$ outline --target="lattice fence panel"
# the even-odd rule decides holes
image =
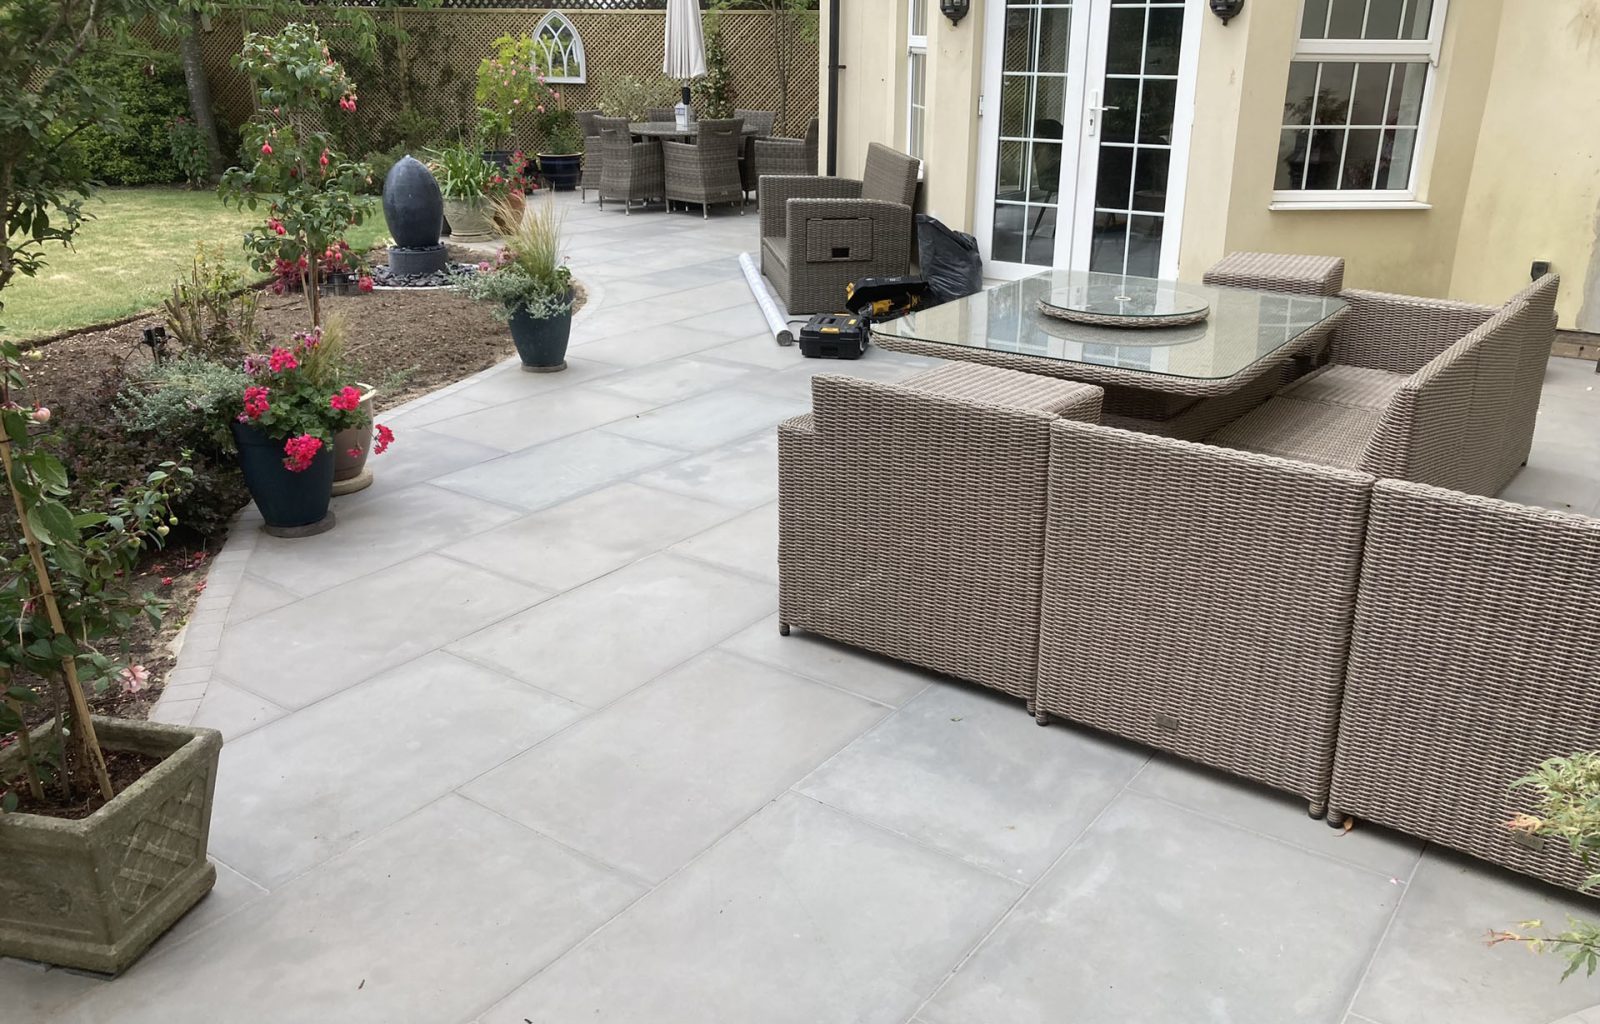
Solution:
[[[437,123],[439,137],[451,137],[470,128],[474,115],[473,93],[477,67],[501,35],[531,33],[549,8],[487,9],[444,8],[378,13],[374,16],[397,19],[412,41],[404,47],[385,46],[376,65],[350,68],[362,99],[355,125],[340,141],[354,155],[388,146],[400,134],[396,116],[407,108]],[[647,78],[660,74],[665,14],[661,11],[562,9],[583,38],[588,81],[563,87],[565,103],[572,110],[594,108],[605,74],[624,74]],[[772,14],[756,11],[728,11],[720,15],[733,104],[742,109],[779,110],[779,60],[772,32]],[[250,82],[229,64],[241,47],[243,31],[237,21],[218,21],[202,36],[202,50],[216,107],[232,123],[241,123],[254,112]],[[778,133],[801,136],[818,107],[817,46],[798,32],[789,63],[787,115],[778,125]],[[154,45],[174,49],[176,44],[147,26],[144,37]],[[256,17],[249,26],[260,31],[274,31],[280,24]],[[524,128],[516,144],[531,151],[538,141]]]

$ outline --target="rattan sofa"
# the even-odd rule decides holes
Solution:
[[[1234,252],[1227,255],[1202,275],[1204,284],[1219,287],[1249,288],[1317,296],[1337,296],[1342,289],[1345,266],[1343,258],[1308,255],[1252,252]]]
[[[1335,329],[1330,347],[1331,363],[1290,384],[1270,400],[1209,436],[1215,444],[1365,471],[1377,476],[1421,482],[1477,494],[1496,494],[1515,474],[1530,450],[1544,371],[1555,329],[1554,303],[1560,279],[1547,274],[1499,308],[1368,292],[1344,292],[1351,314]]]
[[[844,306],[847,284],[869,277],[902,276],[909,272],[913,239],[912,210],[920,161],[877,143],[870,143],[862,180],[816,176],[763,176],[758,183],[761,229],[761,269],[792,314],[839,311]]]
[[[813,378],[813,412],[779,427],[779,603],[783,632],[792,626],[1031,700],[1035,684],[1050,425],[1059,417],[1098,419],[1100,388],[965,363],[951,363],[895,385],[823,373]]]

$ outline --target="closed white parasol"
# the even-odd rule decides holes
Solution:
[[[704,76],[707,72],[704,41],[698,0],[668,0],[665,27],[663,73],[668,77],[685,83],[682,98],[686,106],[690,101],[689,80]]]

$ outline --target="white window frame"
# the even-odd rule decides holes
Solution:
[[[552,10],[545,14],[533,31],[532,38],[537,44],[543,39],[545,31],[554,22],[558,22],[566,27],[571,33],[573,42],[571,49],[571,53],[577,64],[577,75],[548,73],[547,82],[554,83],[584,84],[586,80],[586,56],[583,41],[576,25],[564,11]],[[551,36],[556,34],[553,30]]]
[[[908,0],[907,15],[907,31],[906,94],[904,143],[908,154],[922,162],[926,140],[927,124],[927,107],[926,92],[928,81],[928,48],[927,23],[933,16],[933,12],[929,9],[934,0]],[[920,109],[922,113],[923,137],[915,141],[920,145],[913,146],[912,127],[915,122],[915,113]],[[915,58],[920,56],[922,66],[922,92],[920,97],[916,91]],[[916,14],[920,10],[924,15],[924,34],[914,34]]]
[[[1434,100],[1441,58],[1444,27],[1449,0],[1433,0],[1427,37],[1415,40],[1299,39],[1299,27],[1291,62],[1353,63],[1368,62],[1426,62],[1428,66],[1421,101],[1407,188],[1399,189],[1273,190],[1269,210],[1339,210],[1430,209],[1418,196],[1423,178],[1425,153],[1430,153]],[[1304,24],[1304,0],[1297,25]],[[1280,118],[1278,139],[1283,128]]]

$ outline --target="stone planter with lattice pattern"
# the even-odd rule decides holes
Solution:
[[[221,735],[214,730],[96,717],[95,725],[104,747],[161,756],[163,761],[88,818],[71,820],[22,813],[0,814],[0,954],[110,974],[120,973],[213,887],[216,872],[206,856]],[[0,753],[0,775],[19,767],[16,747]]]

